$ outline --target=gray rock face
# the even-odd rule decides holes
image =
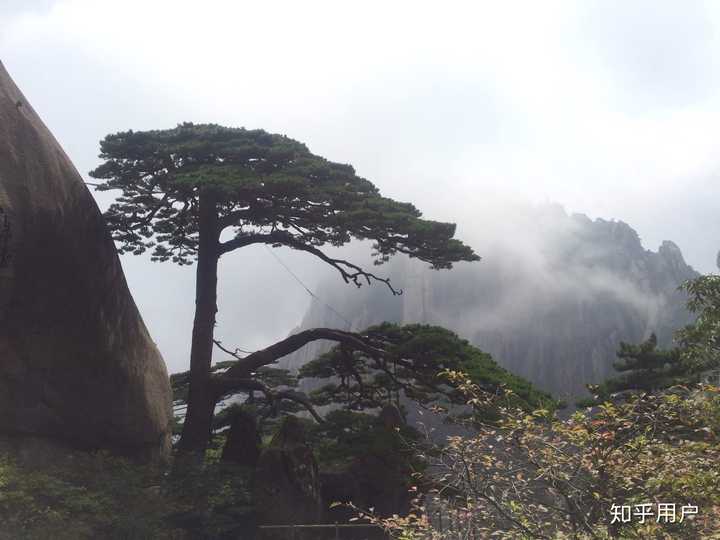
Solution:
[[[0,64],[0,433],[40,435],[86,448],[107,448],[120,453],[143,458],[164,456],[170,449],[171,393],[166,368],[157,348],[149,336],[128,289],[115,248],[95,202],[71,162]]]
[[[263,451],[258,462],[254,480],[255,502],[260,523],[276,525],[289,524],[309,524],[321,522],[323,514],[323,506],[318,468],[312,450],[308,445],[302,425],[295,417],[284,417],[280,429],[268,447]],[[275,535],[268,533],[267,538],[287,538],[287,531],[281,531]],[[308,539],[318,537],[313,534],[307,534]]]
[[[442,325],[449,328],[490,354],[504,367],[556,395],[570,398],[585,394],[585,383],[598,383],[613,374],[612,366],[620,341],[639,342],[655,331],[662,346],[670,345],[672,332],[692,320],[684,306],[685,298],[676,288],[683,282],[699,275],[685,263],[679,248],[666,240],[656,253],[644,249],[636,232],[622,221],[591,220],[583,215],[569,215],[555,205],[535,208],[531,213],[510,216],[492,232],[472,243],[483,259],[478,263],[459,265],[451,271],[436,272],[400,256],[375,272],[391,276],[394,285],[405,290],[403,296],[393,297],[381,286],[350,288],[337,281],[320,284],[318,296],[350,320],[353,331],[387,320],[404,324],[417,322]],[[301,329],[317,326],[348,326],[320,303],[315,301],[301,324]],[[318,342],[280,361],[283,367],[296,368],[325,350],[328,345]]]
[[[387,405],[380,410],[375,425],[371,432],[376,439],[371,448],[358,455],[346,466],[321,473],[323,496],[326,502],[351,502],[358,508],[374,508],[377,515],[387,517],[395,514],[406,515],[410,508],[411,496],[408,490],[413,468],[407,461],[411,454],[407,444],[396,430],[406,425],[403,415],[399,409],[393,405]],[[329,522],[346,522],[357,514],[351,509],[342,506],[328,509]]]
[[[260,455],[261,438],[258,429],[256,418],[252,415],[245,411],[240,410],[233,417],[227,439],[222,454],[222,461],[231,462],[244,467],[254,468]]]

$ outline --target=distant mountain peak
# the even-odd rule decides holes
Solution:
[[[685,296],[677,290],[680,284],[699,275],[684,260],[680,248],[670,240],[662,243],[657,252],[645,249],[636,231],[622,220],[591,219],[582,214],[568,215],[560,205],[542,205],[499,222],[498,232],[479,231],[478,253],[484,258],[481,264],[462,265],[450,271],[433,272],[419,262],[396,256],[382,269],[405,294],[394,298],[375,286],[351,291],[335,280],[320,285],[318,295],[349,318],[356,331],[385,320],[400,323],[420,322],[448,327],[491,355],[504,367],[557,395],[582,395],[586,383],[598,383],[610,375],[620,341],[639,342],[655,332],[662,347],[671,343],[673,331],[692,320],[685,308]],[[337,326],[336,317],[316,301],[300,326]],[[285,360],[286,367],[298,367],[322,349],[305,351]]]

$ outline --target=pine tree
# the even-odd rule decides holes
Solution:
[[[335,268],[344,281],[359,286],[376,280],[385,284],[395,295],[400,292],[387,280],[349,261],[332,257],[320,249],[325,246],[341,246],[355,239],[373,241],[375,263],[383,263],[398,252],[426,262],[434,269],[450,269],[454,262],[479,260],[472,250],[454,237],[455,224],[424,220],[415,206],[383,197],[371,182],[358,176],[350,165],[334,163],[311,153],[306,146],[283,135],[216,125],[184,123],[173,129],[138,132],[130,131],[109,135],[101,143],[102,164],[89,174],[102,181],[99,190],[119,189],[122,193],[104,215],[121,252],[139,255],[152,248],[152,259],[186,265],[197,260],[196,305],[192,337],[188,407],[179,448],[200,453],[207,445],[218,391],[213,384],[211,368],[217,300],[218,262],[223,255],[250,245],[285,246],[308,253]]]
[[[658,348],[656,336],[653,332],[647,340],[639,344],[629,344],[622,341],[617,355],[620,360],[613,363],[614,369],[623,375],[609,379],[599,385],[587,385],[592,393],[597,396],[594,400],[580,400],[579,405],[589,405],[607,400],[613,394],[632,390],[645,391],[652,391],[662,389],[677,383],[685,382],[685,377],[688,373],[687,367],[683,360],[682,352],[680,348],[662,349]]]

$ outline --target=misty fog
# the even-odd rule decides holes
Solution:
[[[507,316],[532,317],[522,307],[527,282],[548,295],[583,289],[585,295],[610,294],[649,312],[658,308],[657,301],[606,274],[567,269],[560,279],[543,254],[563,248],[561,232],[550,244],[523,225],[527,206],[550,202],[561,204],[568,212],[626,222],[638,232],[645,248],[655,250],[664,239],[676,242],[688,262],[701,272],[713,271],[719,235],[716,140],[720,139],[719,45],[720,8],[712,2],[574,2],[469,4],[444,11],[426,3],[366,3],[353,9],[325,1],[301,7],[289,2],[245,4],[218,0],[201,9],[191,2],[51,0],[32,2],[3,2],[0,6],[0,54],[5,65],[84,176],[97,165],[98,141],[111,132],[171,127],[182,121],[213,122],[283,133],[307,144],[311,151],[334,161],[350,163],[389,197],[414,202],[428,218],[458,222],[457,235],[484,257],[479,267],[499,264],[493,254],[509,252],[514,290],[494,311],[457,316],[503,321]],[[284,336],[300,323],[311,302],[310,296],[263,247],[252,247],[226,257],[221,263],[218,338],[229,344],[252,350]],[[123,256],[122,263],[139,308],[171,371],[187,369],[193,306],[194,269],[151,263],[148,257]],[[305,255],[283,249],[275,251],[310,289],[335,277],[331,269]],[[461,265],[441,279],[461,279],[467,270]],[[112,200],[112,192],[95,195],[102,208]],[[305,25],[294,24],[301,8]]]
[[[698,274],[684,262],[680,249],[670,241],[646,250],[629,224],[568,214],[561,206],[487,202],[476,207],[475,228],[464,237],[485,256],[480,262],[459,264],[451,271],[434,271],[421,262],[398,258],[379,268],[392,278],[393,287],[404,289],[402,296],[394,296],[381,285],[357,289],[345,285],[333,275],[326,278],[317,288],[318,296],[303,319],[302,328],[333,325],[358,331],[384,320],[403,323],[420,322],[448,327],[492,355],[500,364],[556,395],[583,394],[586,383],[598,383],[612,374],[612,362],[621,341],[638,342],[655,333],[663,345],[671,344],[673,331],[692,320],[684,308],[685,297],[676,288]],[[294,369],[322,350],[318,345],[285,360],[283,364]],[[358,245],[351,254],[361,259]]]

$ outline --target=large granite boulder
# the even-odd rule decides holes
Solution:
[[[161,457],[170,450],[171,393],[165,364],[147,331],[130,294],[113,243],[94,200],[73,165],[0,63],[0,434],[44,436],[83,448],[104,448],[138,458]]]

